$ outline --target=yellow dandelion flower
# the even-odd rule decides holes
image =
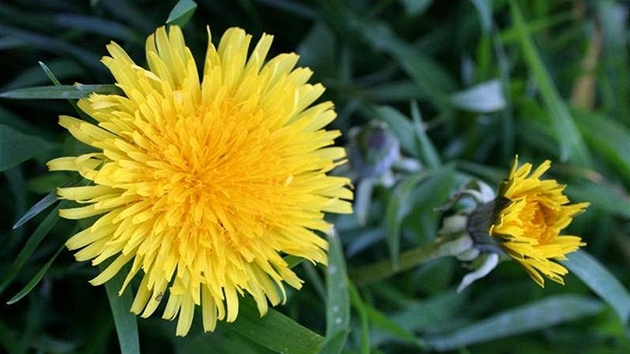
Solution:
[[[532,165],[528,163],[517,169],[518,158],[515,159],[507,180],[501,186],[495,208],[495,218],[490,227],[490,235],[498,239],[500,247],[512,258],[521,264],[536,283],[544,287],[543,275],[555,282],[564,284],[562,276],[568,273],[567,269],[552,260],[566,260],[566,255],[585,245],[578,236],[560,235],[561,230],[568,226],[575,215],[583,211],[590,203],[569,204],[569,199],[562,193],[565,186],[559,184],[554,180],[541,180],[540,177],[552,166],[547,160],[531,173]]]
[[[331,101],[312,105],[325,92],[322,84],[307,84],[312,72],[307,68],[296,68],[297,54],[281,54],[265,62],[273,37],[265,34],[248,56],[251,37],[238,27],[227,30],[216,49],[210,38],[201,75],[178,27],[172,25],[169,31],[161,27],[145,41],[148,70],[138,66],[116,42],[106,46],[110,55],[102,58],[125,95],[95,94],[79,101],[79,107],[97,121],[97,126],[69,116],[60,116],[60,123],[78,140],[95,148],[98,152],[53,160],[48,163],[50,170],[75,171],[93,183],[87,186],[58,189],[59,197],[86,205],[61,211],[61,216],[70,220],[100,216],[92,225],[68,239],[67,246],[79,261],[91,260],[93,265],[113,260],[91,283],[97,285],[107,282],[130,261],[131,266],[120,293],[141,270],[142,277],[131,310],[145,318],[154,312],[163,298],[168,299],[162,317],[171,320],[178,318],[176,334],[183,336],[189,331],[196,306],[201,306],[204,330],[213,331],[218,320],[235,321],[239,307],[239,295],[249,294],[255,299],[261,316],[267,312],[269,302],[274,306],[285,299],[284,283],[299,289],[302,282],[281,257],[286,254],[302,257],[313,262],[326,263],[327,242],[315,233],[331,227],[323,220],[324,212],[351,213],[349,182],[347,178],[326,175],[336,166],[345,162],[345,149],[331,146],[341,132],[322,129],[336,117]]]

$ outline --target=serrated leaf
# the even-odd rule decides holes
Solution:
[[[4,171],[32,158],[44,153],[54,147],[52,143],[33,135],[25,134],[5,124],[0,124],[0,171]]]
[[[265,316],[261,317],[255,304],[251,298],[242,298],[239,304],[239,314],[237,320],[232,323],[221,323],[221,328],[241,335],[267,348],[275,351],[279,353],[298,354],[304,354],[319,353],[319,349],[323,345],[324,338],[299,324],[290,318],[275,310],[270,308],[268,312]]]
[[[326,335],[324,344],[320,353],[340,353],[344,346],[349,331],[350,313],[350,305],[347,274],[341,243],[334,229],[328,234],[329,250],[329,257],[326,275],[327,300],[326,307]]]
[[[9,300],[7,302],[8,305],[11,305],[17,302],[25,296],[39,283],[55,260],[60,253],[66,246],[62,245],[50,260],[39,270],[21,291],[20,291],[13,297]]]
[[[118,294],[122,286],[127,273],[120,270],[115,276],[104,284],[111,310],[118,338],[121,354],[140,354],[139,340],[136,316],[130,311],[133,300],[130,287],[127,287],[120,297]],[[102,264],[98,268],[102,271],[106,269],[106,265]]]
[[[50,231],[58,221],[60,218],[58,213],[61,205],[59,205],[51,211],[43,221],[39,225],[30,237],[11,265],[7,273],[2,276],[3,280],[0,284],[0,293],[2,293],[11,282],[27,261],[39,245],[44,238]]]
[[[184,27],[192,17],[197,7],[196,1],[190,0],[180,0],[174,7],[171,11],[166,22],[167,25],[176,25],[180,27]]]
[[[91,93],[108,94],[113,94],[122,95],[123,93],[121,89],[114,85],[60,85],[58,86],[45,86],[17,89],[1,93],[0,92],[0,97],[14,99],[79,99],[88,97]]]
[[[614,275],[613,275],[596,259],[583,250],[579,250],[567,255],[568,260],[561,263],[579,278],[594,292],[613,307],[623,324],[627,323],[630,316],[630,294]]]
[[[478,343],[486,342],[528,332],[547,328],[554,325],[570,321],[579,318],[599,313],[603,308],[601,302],[590,298],[571,295],[557,295],[518,308],[505,311],[488,318],[468,325],[447,335],[427,339],[427,344],[434,349],[440,351],[452,350]]]

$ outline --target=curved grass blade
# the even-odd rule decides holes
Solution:
[[[49,67],[43,62],[39,61],[39,65],[46,75],[51,81],[56,86],[62,86],[60,82]],[[69,104],[70,104],[78,115],[84,120],[89,121],[94,119],[90,117],[80,109],[75,101],[71,99],[68,99]]]
[[[561,263],[578,277],[594,292],[613,307],[623,324],[627,323],[630,316],[630,293],[624,287],[600,262],[583,250],[579,250],[568,255],[568,260]]]
[[[0,284],[0,294],[3,292],[33,253],[44,238],[56,224],[60,218],[59,215],[60,204],[52,210],[40,224],[28,240],[11,265],[7,273],[2,276],[3,280]]]
[[[50,260],[36,273],[26,286],[7,302],[8,305],[12,305],[20,300],[25,296],[39,283],[46,273],[57,257],[65,247],[65,245],[62,245]]]
[[[542,98],[551,115],[551,123],[558,143],[560,148],[560,156],[563,161],[570,160],[582,167],[589,167],[591,164],[591,158],[581,135],[567,107],[552,80],[549,73],[542,60],[540,54],[531,37],[519,6],[515,0],[509,1],[512,19],[518,34],[525,61],[532,72],[535,79],[539,87]]]
[[[130,312],[133,299],[130,288],[128,286],[123,293],[119,297],[118,293],[122,286],[127,273],[124,271],[119,271],[113,278],[104,284],[111,309],[120,347],[121,354],[140,354],[140,350],[137,323],[137,319],[135,315]],[[98,266],[102,272],[107,266],[102,264]]]
[[[57,197],[56,191],[52,191],[34,205],[14,224],[13,229],[17,229],[37,215],[59,200]],[[76,185],[81,182],[85,183],[86,182],[81,176],[77,176],[72,178],[67,182],[62,185],[65,186],[71,186]]]
[[[352,307],[354,308],[358,315],[360,320],[361,325],[360,346],[360,354],[370,354],[370,340],[369,321],[366,306],[362,299],[356,286],[349,281],[349,293]]]
[[[0,97],[12,99],[79,99],[88,97],[91,93],[110,94],[123,94],[121,89],[114,85],[85,85],[79,84],[77,85],[43,86],[39,87],[23,88],[0,93]]]
[[[180,0],[174,7],[170,13],[166,22],[167,25],[176,25],[181,27],[185,26],[193,15],[198,5],[192,0]]]
[[[348,280],[344,257],[340,240],[334,229],[328,234],[329,248],[329,253],[328,268],[326,274],[327,300],[326,311],[326,335],[324,344],[320,352],[323,353],[340,353],[343,349],[349,332],[350,314],[350,302],[348,290]]]
[[[402,181],[396,187],[387,204],[385,212],[387,233],[386,238],[387,244],[389,248],[392,265],[394,269],[398,268],[400,248],[400,233],[402,222],[408,211],[406,207],[407,200],[409,199],[414,188],[428,177],[427,173],[409,175]]]
[[[428,168],[432,169],[440,167],[441,163],[439,155],[435,146],[429,137],[422,121],[422,117],[417,102],[415,100],[410,103],[411,118],[412,117],[417,144],[417,148],[419,159],[426,164]]]
[[[471,324],[455,331],[448,335],[430,338],[426,340],[429,347],[439,351],[453,350],[477,343],[485,342],[532,331],[546,328],[550,326],[599,313],[603,308],[603,304],[599,301],[584,297],[572,295],[559,295],[528,304],[518,308],[505,311],[486,319]]]
[[[273,309],[269,309],[268,313],[264,316],[260,317],[257,307],[252,298],[247,297],[242,299],[239,304],[239,315],[236,321],[232,323],[220,323],[222,329],[242,335],[267,348],[279,353],[300,354],[309,354],[319,353],[319,349],[322,345],[324,338],[299,324],[290,318]]]
[[[12,227],[13,229],[17,229],[30,220],[52,205],[58,200],[57,196],[56,191],[52,191],[30,208]]]

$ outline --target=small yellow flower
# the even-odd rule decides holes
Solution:
[[[559,235],[561,231],[571,223],[573,217],[585,209],[590,203],[569,204],[569,199],[562,193],[565,187],[554,180],[541,180],[540,178],[550,167],[550,161],[545,161],[531,174],[532,165],[528,163],[517,169],[518,161],[516,157],[507,180],[502,183],[495,205],[495,217],[489,231],[490,235],[498,239],[500,247],[512,258],[521,264],[536,283],[544,287],[544,276],[556,282],[564,284],[562,276],[568,273],[567,269],[552,260],[566,260],[566,255],[585,245],[578,236]]]
[[[163,298],[167,300],[163,317],[170,320],[178,318],[176,333],[182,336],[189,331],[196,306],[201,306],[204,330],[213,331],[218,320],[234,321],[238,316],[239,295],[250,294],[256,302],[261,316],[267,312],[269,302],[274,306],[285,299],[284,283],[299,289],[302,282],[283,260],[282,255],[295,255],[315,262],[326,263],[327,242],[315,233],[331,227],[323,218],[324,212],[351,213],[349,179],[326,175],[336,166],[345,162],[345,149],[331,146],[341,132],[322,129],[336,117],[331,101],[312,105],[324,91],[323,85],[307,83],[312,73],[308,68],[295,68],[298,58],[297,54],[281,54],[265,62],[273,37],[264,34],[249,56],[250,35],[237,28],[226,30],[217,48],[209,41],[203,71],[199,73],[192,54],[186,46],[180,28],[171,25],[169,31],[161,27],[145,41],[148,70],[136,65],[119,45],[112,43],[107,46],[110,55],[102,60],[112,73],[124,95],[94,95],[79,101],[79,107],[97,121],[97,125],[63,115],[59,122],[78,140],[95,148],[96,152],[77,156],[59,158],[48,162],[50,170],[75,171],[92,183],[88,186],[58,189],[59,196],[86,206],[61,210],[61,216],[68,219],[99,218],[92,225],[68,239],[67,246],[79,261],[91,260],[94,266],[111,259],[109,266],[90,282],[94,285],[104,284],[131,261],[131,266],[120,293],[140,271],[142,276],[131,311],[144,317],[151,316]]]

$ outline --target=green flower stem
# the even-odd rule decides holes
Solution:
[[[350,277],[357,286],[364,286],[372,284],[388,278],[398,273],[443,257],[455,256],[469,249],[473,246],[473,242],[471,238],[467,233],[454,238],[437,238],[434,243],[409,250],[401,253],[398,264],[393,264],[390,259],[386,259],[350,272]]]

